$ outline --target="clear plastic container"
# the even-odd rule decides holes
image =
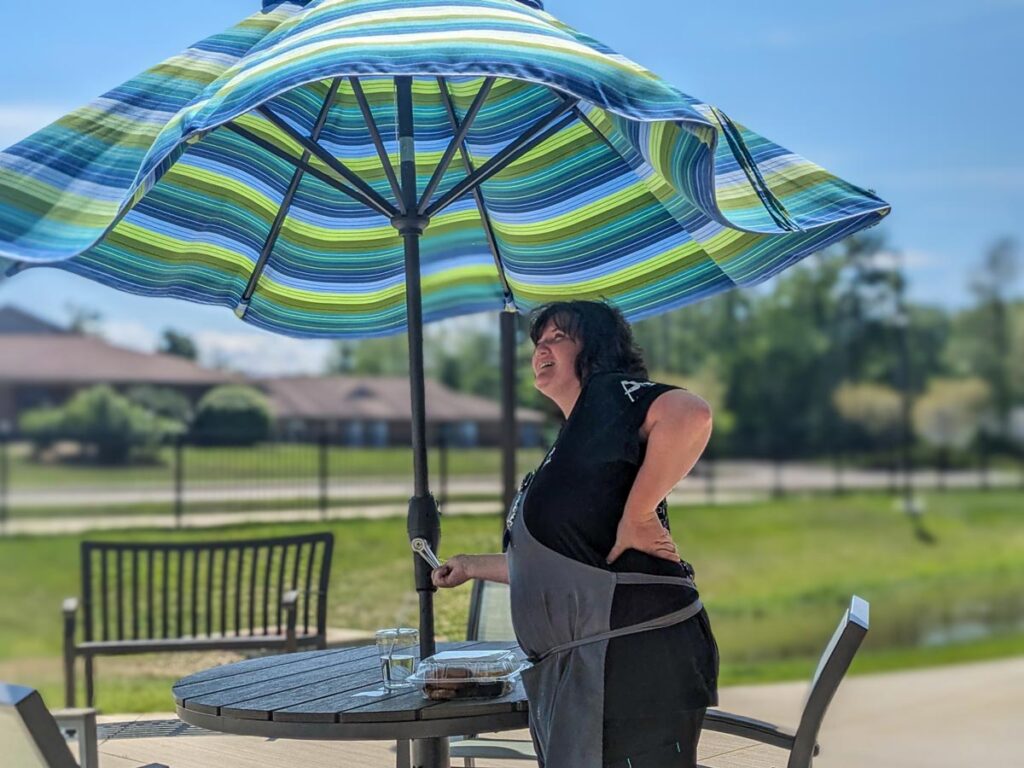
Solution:
[[[413,684],[429,699],[439,701],[458,699],[499,697],[512,691],[516,677],[527,664],[518,659],[513,652],[500,650],[466,650],[441,652],[421,661],[414,674],[406,679]]]

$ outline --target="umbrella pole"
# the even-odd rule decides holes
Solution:
[[[425,538],[437,552],[440,536],[440,524],[437,504],[429,490],[425,409],[422,306],[420,271],[420,238],[429,220],[417,213],[417,200],[414,131],[411,77],[395,77],[396,88],[402,205],[402,214],[393,218],[392,223],[404,240],[411,405],[412,417],[411,421],[414,476],[414,494],[409,503],[407,526],[409,538]],[[421,557],[413,555],[415,583],[419,598],[420,647],[421,659],[435,653],[433,601],[434,588],[431,579],[431,569]],[[447,739],[424,739],[413,741],[413,768],[446,768],[450,765]]]
[[[517,435],[515,415],[517,382],[515,374],[516,350],[516,313],[513,306],[502,312],[500,319],[501,391],[502,404],[502,462],[503,508],[501,519],[503,528],[505,523],[505,514],[511,505],[515,490]]]

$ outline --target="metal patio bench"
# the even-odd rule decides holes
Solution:
[[[36,689],[0,682],[0,744],[3,748],[2,765],[20,768],[98,768],[96,713],[93,709],[66,710],[50,713]],[[80,759],[76,761],[66,741],[65,733],[71,733],[78,743]],[[168,768],[153,762],[145,768]]]
[[[713,708],[707,710],[703,728],[744,738],[790,751],[787,768],[810,768],[814,757],[820,752],[817,736],[826,711],[869,628],[869,603],[854,595],[820,659],[810,684],[798,727],[795,732],[774,724]],[[495,640],[513,639],[507,585],[474,581],[466,639]],[[489,738],[472,738],[451,742],[450,756],[464,758],[467,768],[472,768],[475,759],[538,760],[530,741]]]
[[[82,542],[81,546],[81,602],[74,597],[63,601],[65,704],[73,708],[76,697],[76,658],[84,659],[86,700],[89,707],[95,703],[94,661],[97,656],[166,652],[221,650],[244,651],[291,651],[326,647],[326,609],[334,535],[324,533],[290,537],[200,542]]]

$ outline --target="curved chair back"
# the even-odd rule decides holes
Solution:
[[[809,766],[815,751],[818,733],[826,711],[839,685],[846,673],[869,628],[869,603],[857,596],[853,596],[849,607],[840,621],[820,660],[811,682],[795,737],[789,762],[789,768]]]
[[[473,584],[467,630],[467,640],[495,641],[515,641],[516,637],[512,627],[509,591],[508,585],[499,583],[476,580]]]

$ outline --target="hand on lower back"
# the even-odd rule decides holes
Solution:
[[[651,513],[650,517],[638,518],[624,514],[618,526],[616,542],[606,559],[609,564],[614,563],[626,550],[633,549],[655,557],[675,562],[679,561],[678,550],[669,532],[662,524],[655,513]]]

